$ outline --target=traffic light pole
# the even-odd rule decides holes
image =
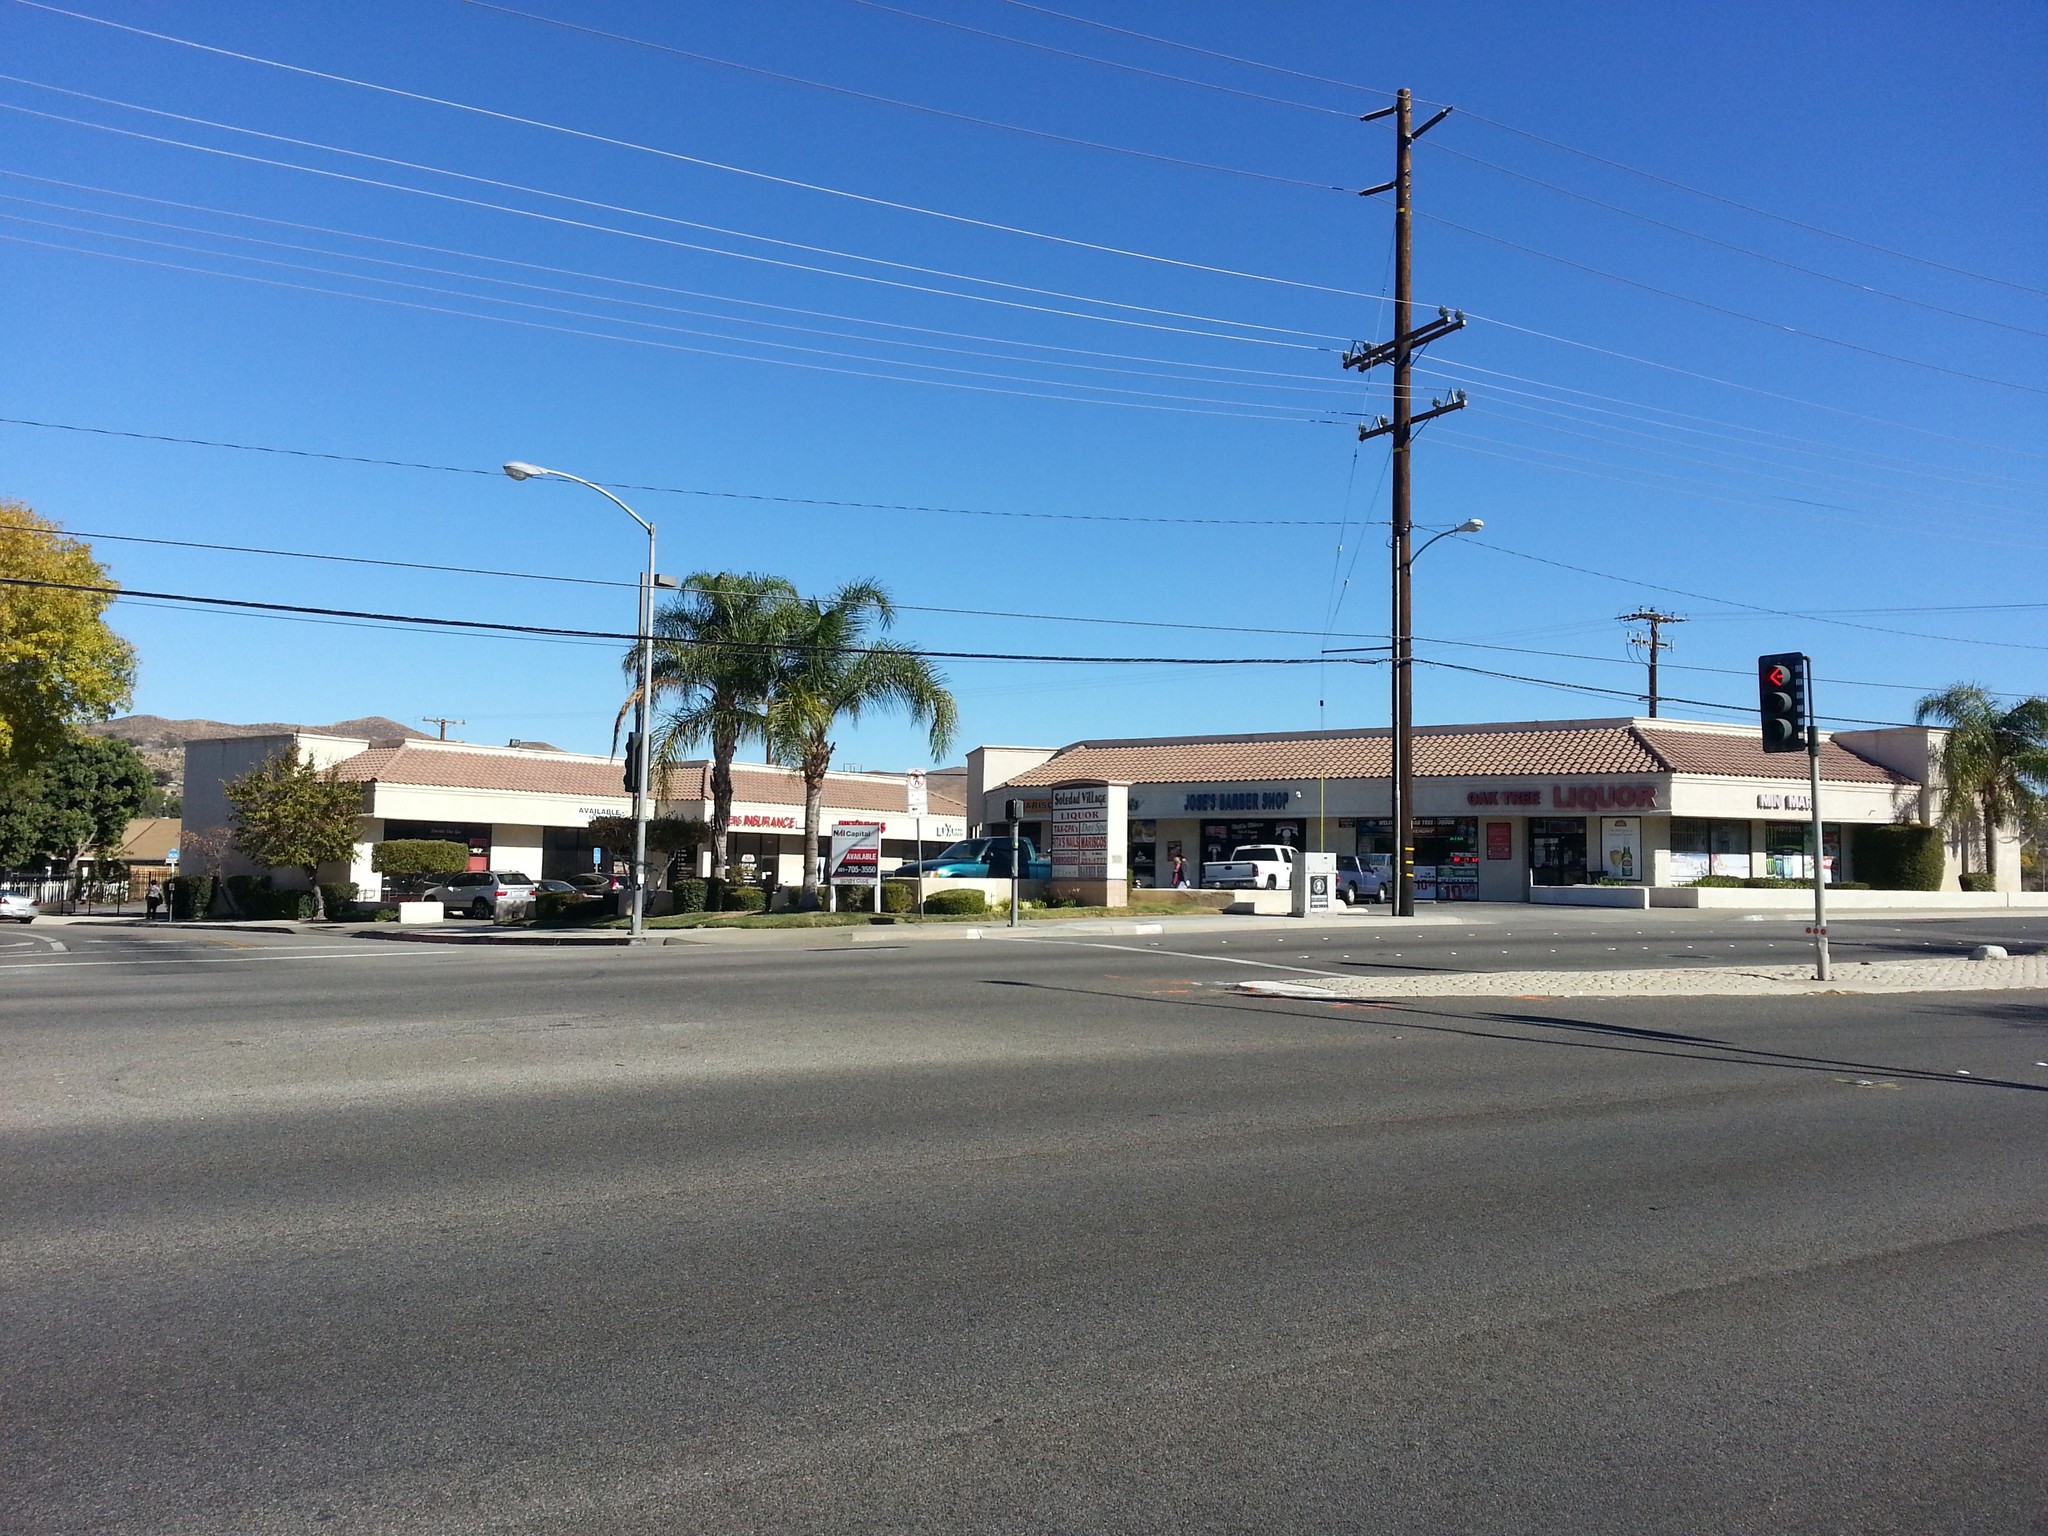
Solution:
[[[1809,678],[1806,691],[1808,714],[1807,726],[1812,840],[1813,850],[1814,928],[1816,979],[1825,982],[1831,979],[1826,910],[1823,828],[1820,788],[1820,740],[1812,684]]]

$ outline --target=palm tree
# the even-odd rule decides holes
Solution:
[[[1987,872],[1995,888],[1997,873],[1997,831],[2002,827],[2035,825],[2042,816],[2048,788],[2048,700],[2034,695],[2004,710],[1987,690],[1976,684],[1959,684],[1920,699],[1915,712],[1916,723],[1937,722],[1949,730],[1940,752],[1940,769],[1947,787],[1943,824],[1962,833],[1963,867],[1968,874],[1968,825],[1974,813],[1983,831]]]
[[[957,705],[934,666],[914,648],[870,637],[892,625],[895,610],[885,590],[872,581],[845,584],[829,600],[803,599],[791,613],[770,712],[772,744],[781,760],[800,769],[805,787],[803,905],[813,909],[819,899],[816,859],[825,782],[835,747],[830,735],[840,720],[855,721],[872,709],[900,708],[926,727],[935,760],[948,749],[957,725]]]
[[[744,740],[765,737],[767,701],[775,684],[781,644],[799,595],[783,578],[754,574],[700,572],[686,579],[680,597],[655,614],[653,688],[656,716],[650,748],[656,788],[665,792],[668,772],[688,753],[708,744],[711,760],[713,874],[722,879],[728,875],[728,835],[733,795],[732,763]],[[629,675],[637,676],[637,653],[626,662]]]

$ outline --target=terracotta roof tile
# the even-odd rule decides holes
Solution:
[[[902,781],[832,774],[825,780],[824,805],[834,811],[865,811],[907,814],[907,787]],[[797,806],[803,803],[803,783],[797,773],[757,764],[734,763],[734,800],[746,803]],[[709,762],[692,760],[673,765],[666,781],[663,798],[674,801],[708,801],[711,795]],[[932,815],[962,815],[965,811],[965,774],[932,774],[928,779],[928,803]]]
[[[409,744],[373,747],[336,765],[337,777],[366,782],[540,793],[580,797],[623,798],[622,762],[567,759],[550,754],[498,753],[441,750]]]
[[[1673,726],[1639,727],[1627,721],[1545,728],[1527,726],[1418,731],[1415,738],[1416,774],[1426,777],[1681,773],[1766,778],[1804,778],[1807,771],[1804,756],[1766,754],[1751,737]],[[1008,782],[1019,787],[1041,786],[1076,778],[1097,778],[1139,784],[1302,780],[1312,778],[1384,778],[1390,773],[1387,731],[1348,734],[1076,743]],[[1829,741],[1823,748],[1823,777],[1834,782],[1907,782]]]

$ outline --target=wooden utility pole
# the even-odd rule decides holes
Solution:
[[[436,724],[439,728],[439,739],[445,741],[447,737],[447,730],[449,726],[466,724],[466,721],[447,717],[422,717],[424,723]]]
[[[1411,435],[1416,424],[1465,406],[1462,390],[1418,415],[1412,408],[1412,360],[1416,350],[1464,325],[1464,315],[1440,309],[1437,318],[1418,328],[1412,324],[1412,147],[1416,140],[1450,114],[1448,106],[1417,128],[1412,127],[1412,93],[1403,88],[1395,106],[1362,116],[1363,123],[1395,115],[1397,136],[1395,179],[1359,193],[1365,197],[1391,190],[1395,193],[1394,335],[1390,341],[1346,352],[1342,366],[1364,372],[1382,363],[1392,363],[1392,417],[1358,429],[1360,441],[1392,433],[1391,776],[1395,851],[1394,916],[1414,916],[1413,842],[1411,529]]]
[[[1619,616],[1621,622],[1648,624],[1650,633],[1646,641],[1639,635],[1631,635],[1632,642],[1647,648],[1648,678],[1647,704],[1649,718],[1658,717],[1659,693],[1658,662],[1660,649],[1669,648],[1672,642],[1660,638],[1662,625],[1685,622],[1684,617],[1665,613],[1648,607]]]

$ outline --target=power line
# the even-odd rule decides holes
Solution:
[[[1962,379],[2029,393],[2048,394],[2048,387],[2034,386],[1954,368],[1885,351],[1721,305],[1708,300],[1627,277],[1575,260],[1510,240],[1434,214],[1422,214],[1431,222],[1589,275],[1787,335],[1820,342],[1868,356]]]
[[[1759,217],[1928,268],[2048,298],[2048,291],[1898,250],[1734,199],[1466,110],[1461,115],[1485,125],[1622,172]],[[1248,57],[1226,53],[1052,9],[1026,0],[1003,0],[1019,8],[1160,45],[1298,78],[1383,97],[1393,94],[1384,89],[1320,75]],[[1219,91],[1231,89],[1196,80],[1181,82]],[[1278,104],[1329,112],[1305,103],[1278,100]],[[1000,39],[1031,47],[1045,47],[1005,37]],[[872,6],[876,0],[855,0]]]
[[[637,591],[639,582],[545,573],[186,540],[66,528],[64,536],[79,539],[397,569]],[[1333,632],[1277,627],[1222,625],[1114,617],[993,610],[892,602],[896,610],[951,616],[1177,630],[1214,633],[1270,635],[1325,639]],[[717,595],[722,588],[686,585],[676,590],[699,595]],[[1343,632],[1342,638],[1368,638]]]
[[[1329,351],[1313,333],[1056,290],[818,246],[507,181],[240,126],[31,81],[19,81],[52,92],[147,115],[574,205],[795,251],[931,277],[1130,312],[1126,315],[1097,314],[942,288],[694,242],[295,162],[237,151],[7,103],[1,109],[90,130],[239,161],[535,220],[540,222],[773,267],[999,307],[1158,331],[1306,351]],[[1128,317],[1141,314],[1270,333],[1260,336],[1198,330]]]
[[[1362,296],[1322,285],[1131,249],[924,206],[786,176],[565,125],[299,65],[68,10],[36,0],[14,0],[18,4],[205,53],[311,78],[439,107],[775,185],[954,224],[1203,273],[1318,292]],[[43,83],[14,76],[0,78],[37,87]]]
[[[532,636],[638,643],[638,634],[278,603],[193,594],[0,576],[0,586],[97,594],[114,601],[130,598],[182,603],[262,614],[287,614],[356,620],[381,625],[400,625],[513,636]],[[1252,666],[1316,666],[1328,663],[1327,656],[1273,657],[1186,657],[1085,655],[935,650],[919,647],[918,654],[935,659],[1056,664],[1185,666],[1198,668]],[[726,650],[759,650],[851,655],[868,653],[869,647],[804,647],[768,642],[708,641]],[[1356,665],[1378,665],[1376,658],[1346,658]],[[672,636],[656,635],[661,644],[685,643]]]
[[[680,48],[653,40],[624,34],[480,0],[464,0],[476,8],[588,36],[850,98],[1075,147],[1117,154],[1172,166],[1226,174],[1309,190],[1343,192],[1348,188],[1278,174],[1180,157],[1032,128],[802,77]]]
[[[1846,288],[1868,296],[1885,299],[1940,314],[2036,337],[2048,337],[2048,331],[1944,306],[1867,284],[1728,241],[1618,205],[1499,164],[1441,142],[1433,146],[1434,150],[1606,211],[1715,247]]]
[[[604,481],[613,490],[790,505],[868,511],[995,518],[1213,527],[1281,527],[1332,528],[1339,524],[1312,519],[1199,518],[1129,514],[1072,513],[961,508],[931,505],[877,503],[839,499],[802,497]],[[497,478],[502,469],[457,466],[163,434],[129,431],[24,418],[0,417],[2,424],[168,444],[285,456],[343,463]]]

